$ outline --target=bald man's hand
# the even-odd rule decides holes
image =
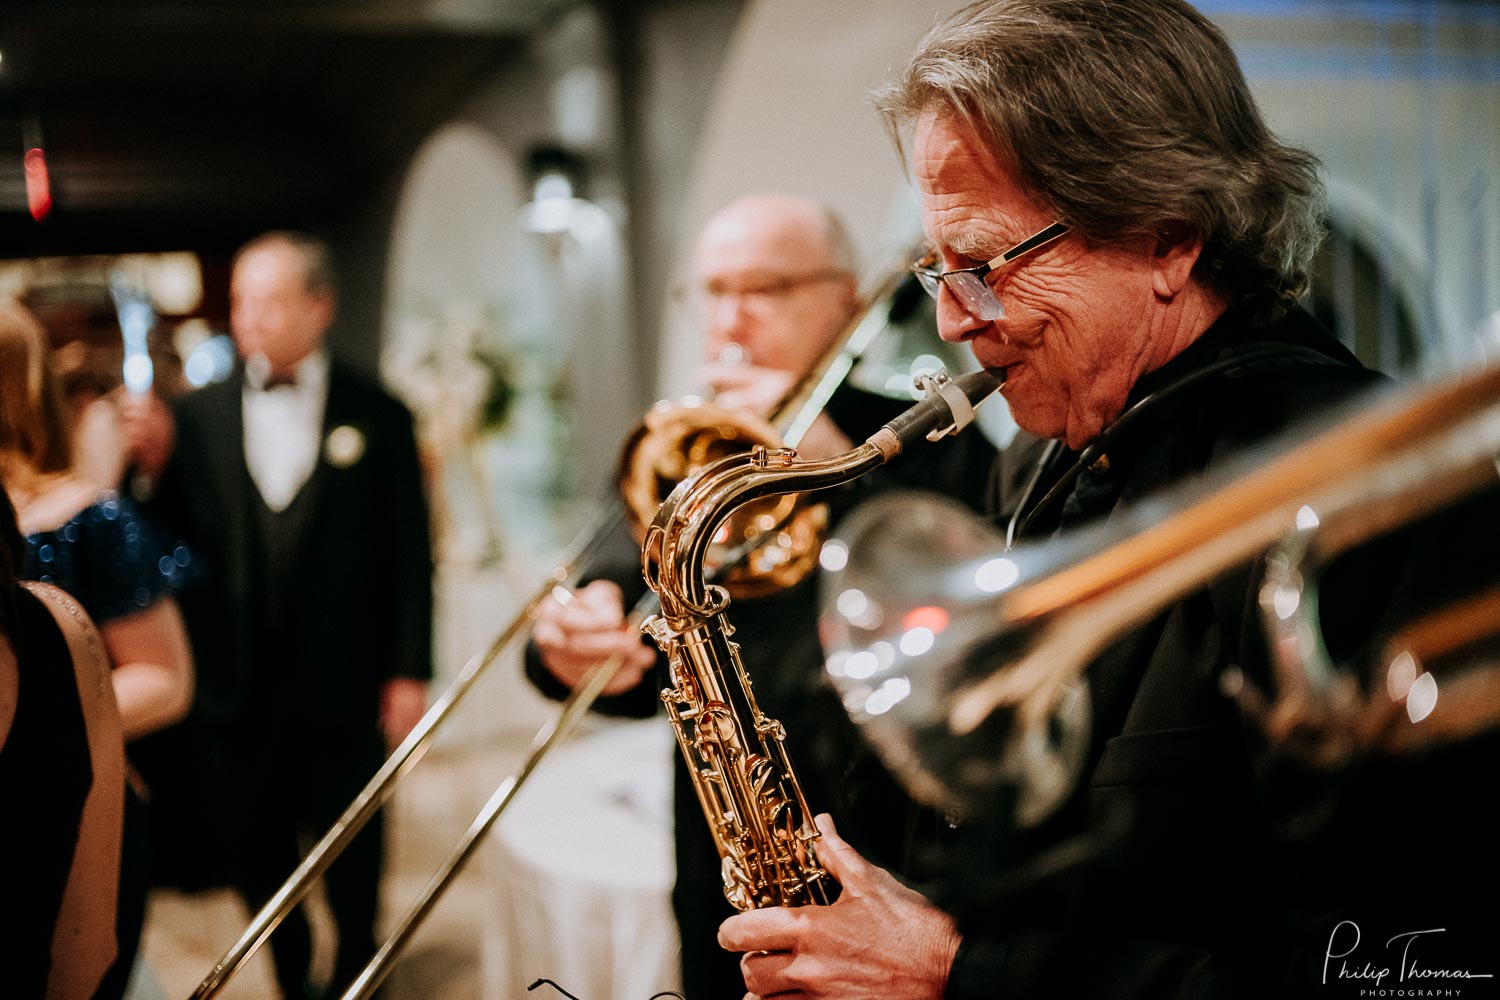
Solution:
[[[871,864],[838,836],[830,817],[823,813],[815,819],[823,836],[817,847],[819,859],[843,886],[840,898],[830,906],[777,907],[750,911],[729,918],[719,927],[719,944],[727,950],[744,953],[740,968],[751,997],[797,997],[809,1000],[941,1000],[961,938],[952,919],[885,871]]]
[[[761,418],[770,418],[773,410],[796,386],[798,376],[782,370],[739,364],[711,363],[699,367],[696,382],[713,390],[715,404],[731,409],[745,408]],[[798,452],[804,458],[817,459],[830,457],[844,453],[852,447],[852,443],[827,416],[820,415],[798,445]]]
[[[773,409],[795,385],[798,376],[791,372],[748,364],[712,362],[701,365],[696,374],[695,383],[711,390],[716,404],[729,408],[744,408],[761,417],[768,417]]]
[[[592,667],[618,652],[624,660],[602,692],[606,695],[620,694],[636,687],[656,663],[657,651],[626,618],[622,592],[615,583],[600,580],[577,590],[572,601],[565,605],[552,598],[546,599],[539,609],[533,639],[545,667],[560,681],[571,689],[577,686]]]

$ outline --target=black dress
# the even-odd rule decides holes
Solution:
[[[106,490],[90,505],[56,528],[27,536],[27,554],[23,577],[53,584],[73,595],[98,625],[145,609],[160,598],[172,594],[183,584],[193,562],[186,546],[164,546],[137,507],[128,499]]]
[[[24,577],[55,585],[70,593],[99,625],[145,610],[158,600],[177,591],[192,568],[192,558],[186,546],[163,546],[149,523],[130,500],[109,490],[58,528],[28,535]],[[118,955],[95,996],[100,1000],[123,996],[139,944],[149,883],[148,809],[145,802],[127,785],[117,925]]]
[[[27,592],[18,590],[13,599],[15,614],[9,640],[17,658],[19,679],[16,712],[0,752],[0,798],[4,811],[0,826],[0,957],[5,996],[23,1000],[43,997],[50,966],[51,940],[75,850],[83,807],[93,780],[88,741],[73,665],[65,639],[45,607]]]

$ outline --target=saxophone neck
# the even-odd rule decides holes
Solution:
[[[648,532],[643,547],[643,567],[648,584],[661,597],[663,614],[670,620],[707,616],[720,610],[724,601],[711,596],[704,569],[708,550],[725,521],[746,505],[762,498],[827,489],[854,480],[885,463],[886,457],[880,448],[867,442],[839,456],[815,461],[800,460],[793,449],[770,449],[759,446],[749,453],[730,456],[709,466],[680,483],[659,510]]]
[[[962,430],[974,421],[975,407],[1003,385],[1003,371],[983,370],[951,378],[942,370],[920,378],[917,386],[927,391],[924,398],[883,426],[865,442],[841,455],[821,460],[801,460],[793,449],[756,447],[751,453],[728,456],[680,482],[658,511],[643,543],[642,564],[647,582],[661,598],[664,616],[677,621],[714,614],[725,602],[711,598],[704,568],[707,551],[724,522],[746,504],[765,497],[827,489],[858,479],[923,440],[934,441]]]

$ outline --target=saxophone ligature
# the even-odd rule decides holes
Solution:
[[[855,448],[837,457],[815,461],[800,460],[793,449],[757,447],[750,453],[726,457],[680,482],[661,506],[646,533],[642,553],[643,575],[660,600],[662,610],[641,625],[669,658],[669,685],[661,695],[719,853],[725,896],[738,910],[829,903],[832,878],[818,861],[815,844],[819,836],[787,751],[785,727],[759,710],[725,611],[731,601],[725,588],[708,583],[704,560],[719,529],[739,509],[762,498],[821,490],[849,482],[888,462],[920,439],[937,440],[962,429],[974,420],[974,406],[1000,389],[1002,372],[980,371],[952,378],[942,370],[917,381],[927,395]]]

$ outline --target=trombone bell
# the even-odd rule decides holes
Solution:
[[[971,815],[1005,809],[1004,819],[1025,827],[1043,818],[1074,789],[1087,749],[1090,723],[1085,668],[1119,637],[1225,573],[1252,563],[1276,545],[1262,593],[1275,689],[1269,698],[1235,677],[1229,687],[1277,748],[1320,766],[1337,766],[1357,755],[1408,751],[1472,736],[1500,724],[1497,591],[1464,597],[1396,632],[1385,658],[1371,665],[1333,663],[1320,641],[1315,584],[1326,559],[1413,524],[1484,491],[1500,493],[1500,366],[1378,397],[1320,432],[1253,451],[1223,475],[1180,487],[1054,541],[1007,550],[1000,535],[951,500],[891,497],[866,505],[823,550],[822,626],[829,675],[850,713],[910,792],[930,805]],[[1464,664],[1426,671],[1420,649],[1431,663]]]

